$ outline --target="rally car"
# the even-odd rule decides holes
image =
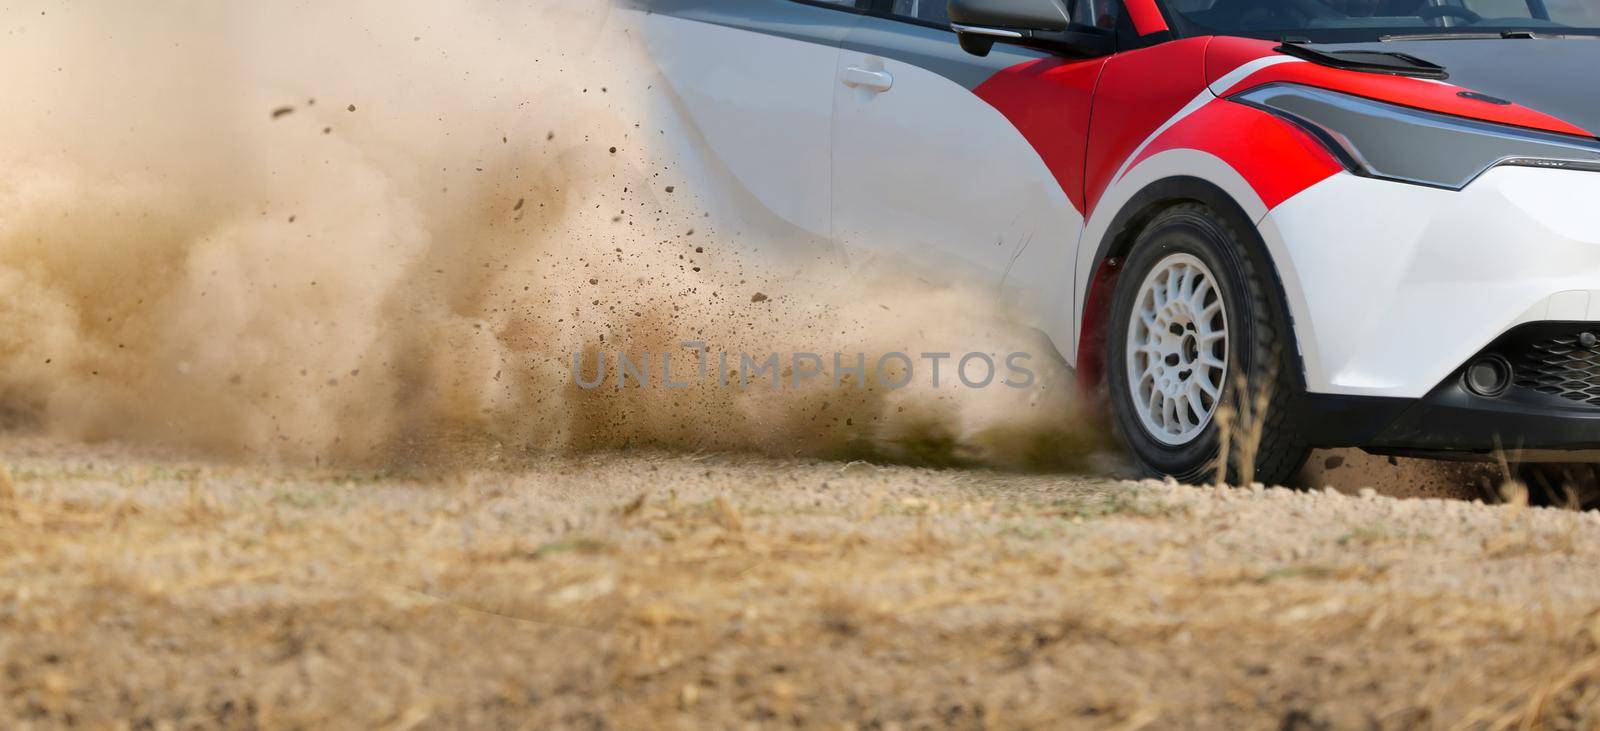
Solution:
[[[1475,456],[1514,450],[1523,459],[1591,462],[1600,446],[1600,87],[1600,4],[1584,0],[665,0],[619,0],[637,13],[678,112],[707,156],[754,201],[795,230],[851,251],[960,268],[1032,319],[1086,383],[1098,388],[1130,452],[1147,471],[1191,481],[1214,478],[1225,434],[1246,419],[1259,434],[1252,465],[1256,480],[1285,481],[1315,447],[1360,447],[1376,453]]]

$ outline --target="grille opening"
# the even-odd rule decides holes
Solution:
[[[1590,332],[1573,332],[1566,334],[1529,341],[1511,361],[1514,365],[1515,383],[1517,387],[1557,396],[1574,402],[1600,407],[1600,337]]]

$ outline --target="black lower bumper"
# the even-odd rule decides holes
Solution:
[[[1373,452],[1441,456],[1486,456],[1498,451],[1600,452],[1600,337],[1582,337],[1585,332],[1600,336],[1600,323],[1539,323],[1520,327],[1502,336],[1420,399],[1402,399],[1303,394],[1290,405],[1310,444],[1321,447],[1361,447]],[[1504,358],[1512,367],[1512,384],[1497,396],[1480,395],[1467,387],[1463,375],[1469,364],[1489,355]]]
[[[1458,393],[1435,393],[1423,399],[1400,399],[1347,397],[1310,394],[1297,401],[1298,423],[1306,425],[1306,440],[1317,447],[1359,447],[1378,453],[1415,454],[1457,453],[1487,456],[1498,450],[1600,451],[1600,410],[1568,408],[1560,405],[1532,405],[1512,403],[1503,399],[1488,399],[1464,392]]]

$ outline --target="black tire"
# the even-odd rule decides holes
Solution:
[[[1204,204],[1184,203],[1163,210],[1143,227],[1118,275],[1107,328],[1105,368],[1113,425],[1139,467],[1152,476],[1169,476],[1186,483],[1215,482],[1226,435],[1229,455],[1226,479],[1231,484],[1253,481],[1283,485],[1303,464],[1310,451],[1297,433],[1288,408],[1298,390],[1291,328],[1269,263],[1260,249],[1248,247],[1226,218]],[[1213,415],[1203,426],[1184,436],[1158,439],[1144,423],[1132,395],[1126,346],[1136,300],[1146,279],[1156,267],[1184,253],[1197,259],[1214,275],[1216,289],[1225,307],[1227,366],[1219,397],[1212,407],[1218,415],[1231,410],[1233,417]],[[1239,414],[1254,414],[1259,406],[1259,415],[1250,419],[1258,428],[1239,423]],[[1240,459],[1252,450],[1249,441],[1258,433],[1252,461]],[[1167,443],[1176,437],[1189,440],[1180,444]]]

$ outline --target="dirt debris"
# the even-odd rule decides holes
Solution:
[[[1364,488],[1372,488],[1392,497],[1407,498],[1445,498],[1469,501],[1476,500],[1497,501],[1497,490],[1508,478],[1497,465],[1487,462],[1456,462],[1374,455],[1354,449],[1316,450],[1295,480],[1296,485],[1314,488],[1330,488],[1345,494],[1356,495]]]
[[[1080,461],[1099,439],[1081,432],[1068,379],[1037,332],[1006,326],[1002,308],[976,290],[842,271],[823,260],[777,266],[742,255],[740,243],[689,194],[665,195],[653,180],[672,165],[638,142],[650,62],[635,58],[606,1],[460,5],[366,0],[342,8],[226,2],[201,13],[169,0],[139,6],[94,0],[0,52],[7,69],[0,91],[29,102],[0,122],[0,194],[10,212],[0,226],[0,409],[62,436],[178,444],[232,455],[382,465],[397,461],[475,460],[493,450],[578,451],[640,445],[1049,468]],[[1039,376],[1035,390],[926,388],[929,368],[908,389],[834,389],[832,361],[809,388],[739,389],[705,377],[683,390],[659,388],[663,356],[677,354],[673,373],[708,372],[685,343],[704,343],[703,357],[772,356],[941,352],[1030,353]],[[573,358],[623,357],[653,365],[658,387],[583,389],[571,375]],[[334,109],[310,104],[276,122],[260,115],[286,96],[380,99],[385,109],[325,138]],[[438,58],[385,42],[423,26],[441,29]],[[277,39],[300,33],[331,55],[282,55]],[[67,61],[80,70],[69,84],[35,85]],[[137,114],[110,125],[101,110],[114,100]],[[560,65],[528,63],[527,48],[568,59]],[[772,298],[759,309],[728,295],[751,290]],[[199,110],[184,102],[198,93],[211,101]],[[151,84],[151,73],[185,83]]]

